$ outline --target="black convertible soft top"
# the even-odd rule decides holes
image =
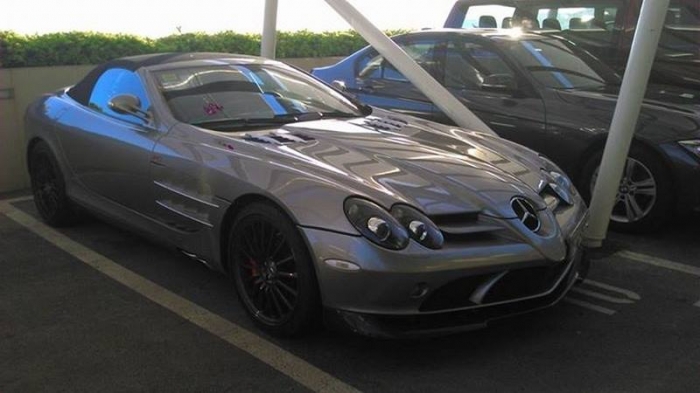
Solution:
[[[197,53],[165,53],[149,54],[126,57],[115,59],[99,65],[89,72],[85,77],[69,90],[67,94],[72,98],[83,105],[87,105],[94,86],[101,75],[106,71],[113,68],[120,68],[134,71],[143,67],[194,60],[220,59],[227,58],[248,58],[249,56],[238,55],[226,53],[195,52]]]

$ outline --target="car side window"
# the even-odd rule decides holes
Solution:
[[[481,5],[471,6],[467,9],[461,28],[512,28],[512,20],[516,10],[516,7],[494,4],[490,4],[488,5]]]
[[[598,31],[613,31],[618,9],[617,2],[611,2],[613,3],[594,6],[566,6],[551,8],[542,8],[538,10],[537,15],[538,22],[543,29],[550,30],[568,30],[589,32]]]
[[[515,84],[515,73],[498,52],[477,43],[459,40],[461,41],[450,41],[445,52],[444,65],[444,85],[449,88],[475,90],[480,90],[486,85],[499,84],[508,81]]]
[[[377,79],[402,82],[409,82],[407,78],[402,74],[389,62],[381,55],[374,50],[371,50],[363,57],[358,62],[356,67],[357,73],[357,77],[364,80]],[[435,40],[420,40],[409,42],[398,42],[399,46],[413,59],[434,77],[440,81],[440,69],[435,62],[435,53],[438,49],[439,45]]]
[[[120,114],[110,109],[108,103],[113,97],[124,94],[128,94],[138,97],[141,103],[141,109],[145,111],[149,109],[150,103],[143,84],[138,75],[132,71],[119,68],[111,68],[104,72],[97,81],[92,91],[89,101],[89,107],[106,115],[125,121],[136,124],[143,124],[144,122],[135,116]]]

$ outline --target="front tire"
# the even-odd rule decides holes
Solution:
[[[41,141],[34,145],[30,151],[28,163],[32,191],[36,207],[43,221],[54,227],[60,227],[70,225],[75,222],[75,215],[73,207],[69,199],[66,194],[65,182],[63,174],[55,157],[49,146],[45,142]]]
[[[314,268],[308,251],[300,233],[291,220],[275,206],[267,203],[254,203],[244,208],[235,218],[228,235],[228,267],[242,305],[258,327],[273,335],[285,337],[297,336],[310,330],[320,318],[320,304]]]
[[[672,183],[669,172],[661,160],[652,152],[642,146],[632,146],[627,159],[611,216],[610,223],[610,228],[616,231],[638,233],[649,232],[660,229],[667,221],[671,214],[674,196]],[[592,157],[584,166],[580,188],[585,200],[590,203],[602,157],[602,151]]]

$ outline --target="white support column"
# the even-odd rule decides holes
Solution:
[[[371,45],[407,78],[438,107],[458,125],[465,128],[495,135],[491,129],[469,110],[446,89],[440,84],[397,45],[351,5],[345,0],[325,0],[337,12]],[[428,1],[425,6],[429,6]]]
[[[585,234],[584,244],[589,247],[600,247],[605,238],[626,160],[633,137],[659,40],[665,19],[669,0],[645,0],[642,6],[620,92],[606,144],[599,173],[594,190],[590,208],[591,222]]]
[[[270,58],[274,59],[276,51],[277,20],[278,0],[266,0],[265,7],[265,11],[261,44],[261,51],[260,53],[262,57]]]

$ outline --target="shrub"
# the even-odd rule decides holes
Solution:
[[[0,68],[95,64],[119,57],[158,52],[224,52],[255,55],[259,54],[261,34],[244,34],[227,31],[214,34],[192,33],[172,35],[157,39],[149,39],[131,35],[84,32],[54,33],[39,35],[23,35],[8,31],[0,31]],[[350,54],[366,45],[365,40],[354,31],[313,33],[309,31],[278,32],[277,56],[281,58],[345,56]],[[389,36],[403,31],[388,31]]]

